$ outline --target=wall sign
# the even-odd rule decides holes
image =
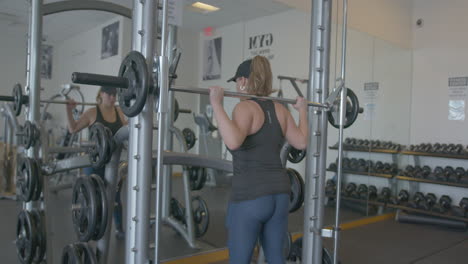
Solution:
[[[448,108],[448,120],[464,121],[465,117],[465,100],[467,95],[468,81],[468,77],[449,77],[448,80],[448,95],[449,99]]]
[[[270,60],[274,59],[273,46],[274,42],[274,38],[272,33],[265,33],[267,34],[262,34],[251,36],[248,39],[248,48],[251,57],[258,55],[264,56]]]

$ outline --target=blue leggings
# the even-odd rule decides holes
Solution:
[[[289,209],[289,194],[274,194],[260,197],[256,199],[238,202],[229,202],[226,225],[228,229],[228,243],[230,263],[241,264],[249,264],[251,261],[252,254],[259,237],[262,244],[266,259],[269,264],[285,264],[285,259],[283,251],[284,240],[286,237]]]

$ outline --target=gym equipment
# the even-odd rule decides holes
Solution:
[[[184,128],[182,131],[182,133],[184,137],[187,147],[187,150],[190,150],[195,144],[197,139],[195,135],[194,131],[189,128]]]
[[[355,183],[348,183],[345,187],[343,191],[342,192],[343,196],[347,197],[351,197],[351,194],[356,191],[357,187]]]
[[[305,191],[304,182],[300,173],[295,170],[291,168],[287,168],[287,173],[289,177],[291,190],[290,195],[289,210],[290,214],[298,210],[302,205],[304,201],[304,193]]]
[[[87,176],[80,176],[76,181],[73,187],[72,200],[72,217],[74,229],[79,241],[86,242],[92,239],[96,234],[98,222],[98,205],[100,203],[96,188]]]
[[[40,133],[38,128],[33,123],[29,121],[25,121],[24,125],[20,127],[20,131],[15,134],[21,139],[17,141],[26,149],[28,149],[33,146],[34,146],[39,139],[39,137]]]
[[[28,202],[32,200],[39,200],[42,189],[42,178],[39,167],[36,160],[28,157],[23,157],[19,163],[19,165],[17,168],[17,178],[16,182],[17,194],[18,197],[21,201]]]
[[[408,202],[410,196],[408,191],[404,190],[400,190],[400,191],[397,197],[391,197],[389,201],[391,204],[398,205],[403,204],[407,202]]]
[[[35,250],[35,254],[33,260],[34,263],[41,263],[45,256],[46,252],[46,236],[44,226],[44,212],[36,209],[33,209],[29,214],[33,217],[32,221],[34,225],[35,224],[36,231],[35,235],[37,239],[37,246]]]
[[[367,185],[363,184],[360,184],[358,187],[357,192],[356,191],[357,196],[354,198],[359,199],[366,200],[368,197],[368,189]]]
[[[37,226],[34,222],[34,218],[31,213],[23,209],[18,216],[18,220],[16,228],[16,241],[15,241],[17,252],[18,257],[21,263],[31,263],[33,259],[36,255],[36,250],[38,246]]]
[[[209,221],[210,216],[208,207],[205,201],[199,196],[194,196],[192,199],[192,205],[193,219],[195,232],[195,236],[198,238],[203,236],[207,232],[209,225]],[[170,214],[177,220],[186,226],[186,220],[185,209],[176,198],[171,198],[170,207]]]
[[[188,172],[189,179],[191,188],[191,190],[200,190],[204,187],[207,177],[207,173],[206,168],[202,167],[194,166],[186,166],[185,168]]]
[[[452,180],[456,182],[460,182],[462,178],[463,178],[466,173],[465,169],[461,167],[457,167],[454,172],[454,175],[452,175],[456,177],[452,178]]]
[[[136,51],[131,51],[124,59],[121,64],[118,76],[74,72],[72,75],[72,82],[76,83],[94,85],[112,86],[117,88],[119,99],[119,104],[125,114],[130,117],[134,117],[140,113],[146,101],[147,94],[150,92],[150,87],[157,96],[159,96],[159,89],[152,84],[148,75],[147,65],[144,56],[140,53]],[[347,88],[347,106],[346,115],[343,127],[346,128],[353,124],[359,113],[363,111],[359,106],[359,102],[357,97],[351,89]],[[339,112],[340,99],[338,97],[330,104],[324,104],[313,102],[306,102],[310,106],[320,107],[328,110],[329,121],[332,126],[339,128],[337,121],[339,120],[332,115]],[[258,96],[235,92],[224,91],[224,96],[231,97],[242,97],[263,99],[276,101],[281,103],[296,104],[296,100],[282,98]],[[209,89],[196,88],[170,87],[170,91],[209,95]]]
[[[371,200],[376,200],[378,196],[377,189],[377,187],[373,185],[370,185],[368,188],[368,199]]]
[[[91,174],[91,175],[87,177],[89,182],[90,180],[93,185],[96,192],[95,195],[97,199],[97,206],[96,210],[97,222],[95,231],[92,239],[96,241],[102,238],[105,232],[107,227],[108,211],[108,205],[107,194],[104,181],[100,176],[95,174]]]
[[[112,140],[110,136],[111,134],[110,130],[100,123],[96,123],[90,127],[89,133],[89,137],[90,141],[94,143],[90,148],[88,152],[89,153],[89,157],[91,164],[94,168],[100,168],[104,166],[110,159],[112,155]]]
[[[290,145],[290,149],[288,155],[288,161],[289,161],[293,163],[298,163],[302,161],[305,158],[306,154],[306,150],[299,150],[291,146]]]
[[[347,96],[346,103],[346,108],[345,119],[344,123],[343,128],[346,128],[352,125],[357,118],[358,114],[363,112],[363,109],[359,107],[359,102],[357,97],[352,90],[348,88],[346,95]],[[339,128],[339,125],[337,121],[339,118],[340,109],[339,111],[341,99],[338,96],[333,103],[330,111],[328,111],[328,119],[331,125],[336,128]]]
[[[13,102],[13,110],[15,111],[15,115],[17,116],[21,115],[22,105],[28,105],[29,103],[29,96],[21,94],[23,89],[21,85],[21,84],[18,83],[14,85],[12,92],[12,96],[0,96],[0,101],[8,101]],[[41,103],[58,104],[68,104],[68,102],[66,101],[52,100],[40,100]],[[88,103],[76,102],[76,104],[83,105],[91,105],[95,106],[98,104],[94,103]]]
[[[377,199],[377,201],[384,203],[390,202],[389,201],[391,196],[391,192],[390,188],[386,187],[382,188],[381,192]]]
[[[404,213],[399,210],[398,209],[396,216],[396,220],[402,223],[428,224],[432,225],[436,225],[443,226],[449,228],[465,230],[468,226],[468,223],[460,221],[454,220],[435,217],[429,216],[410,214]]]
[[[417,191],[413,197],[412,201],[408,202],[408,204],[407,206],[411,208],[417,209],[419,208],[419,204],[423,201],[425,201],[425,197],[423,193]]]
[[[174,116],[173,122],[177,121],[179,114],[180,113],[184,113],[189,114],[193,112],[189,109],[181,109],[179,106],[178,100],[176,98],[174,101],[174,107],[173,112],[174,114],[173,118]]]
[[[199,196],[196,196],[192,198],[192,204],[193,218],[195,230],[195,234],[197,238],[201,237],[207,232],[209,224],[209,212],[208,207],[205,201]]]
[[[94,252],[91,248],[87,243],[77,243],[73,244],[70,244],[64,247],[63,251],[62,252],[62,264],[75,264],[79,263],[88,264],[98,264],[96,256]]]
[[[330,179],[326,181],[325,193],[327,197],[334,197],[336,195],[336,191],[337,189],[335,181],[331,179]]]
[[[444,169],[444,174],[443,172],[444,177],[443,180],[445,181],[449,181],[454,175],[455,177],[455,170],[450,166],[446,166]]]
[[[452,207],[452,210],[455,215],[460,217],[464,217],[468,218],[468,198],[466,197],[465,197],[460,200],[459,207]]]
[[[437,197],[433,193],[429,193],[425,195],[425,200],[421,201],[419,204],[419,208],[423,210],[430,211],[433,206],[434,206],[437,201]]]
[[[433,211],[437,213],[444,214],[448,212],[451,208],[451,204],[452,200],[449,196],[445,195],[444,195],[440,197],[438,204],[435,204],[432,208]]]
[[[303,238],[301,237],[300,237],[292,243],[292,244],[289,256],[287,260],[296,262],[302,260],[302,242]],[[332,257],[328,249],[324,248],[323,247],[322,256],[322,264],[332,264],[333,262]],[[341,261],[336,262],[340,264],[341,264]]]

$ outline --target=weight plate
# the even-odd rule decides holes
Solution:
[[[142,110],[146,102],[146,99],[149,92],[150,86],[149,74],[145,57],[140,53],[136,51],[131,51],[123,60],[120,67],[118,76],[128,78],[128,88],[117,88],[119,100],[119,105],[126,116],[133,117],[139,114]]]

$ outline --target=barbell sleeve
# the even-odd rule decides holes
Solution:
[[[14,101],[14,97],[10,96],[0,96],[0,101]]]
[[[85,73],[76,72],[72,73],[72,82],[80,84],[84,84],[100,86],[109,86],[119,88],[128,88],[129,86],[128,79],[124,77],[120,77],[108,75],[97,74]]]

